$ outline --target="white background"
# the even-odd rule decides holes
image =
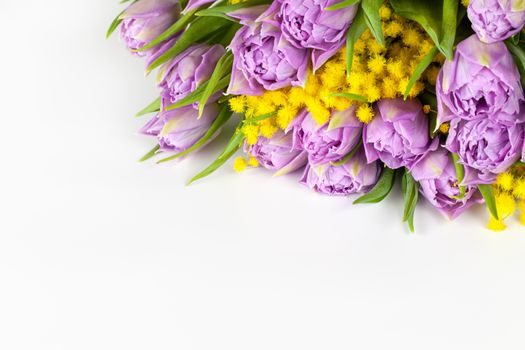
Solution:
[[[153,80],[142,77],[143,62],[129,55],[116,37],[105,42],[104,31],[120,7],[115,0],[0,0],[1,55],[0,220],[0,350],[30,349],[156,349],[198,350],[315,349],[524,349],[525,345],[525,229],[514,222],[506,233],[493,233],[484,229],[486,214],[483,208],[475,209],[454,223],[447,221],[425,204],[416,213],[417,234],[410,235],[400,221],[402,206],[399,192],[380,205],[354,207],[348,198],[326,198],[295,184],[299,175],[275,179],[262,169],[236,175],[229,165],[201,183],[187,187],[184,182],[214,158],[224,140],[178,165],[138,164],[137,159],[154,145],[152,140],[138,135],[136,131],[146,121],[133,118],[134,113],[156,98]]]

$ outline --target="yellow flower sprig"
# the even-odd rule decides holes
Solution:
[[[506,229],[505,220],[514,215],[519,209],[521,223],[525,226],[525,165],[519,164],[513,167],[508,171],[498,176],[496,181],[493,186],[496,200],[496,205],[498,210],[499,220],[491,216],[489,220],[488,228],[494,231],[501,231]]]

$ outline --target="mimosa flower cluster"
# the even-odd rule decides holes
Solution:
[[[236,120],[237,126],[224,150],[210,166],[195,176],[191,182],[209,175],[241,151],[232,165],[239,173],[249,168],[264,168],[279,176],[299,172],[298,182],[318,193],[334,196],[360,195],[354,203],[376,203],[385,199],[397,183],[401,183],[404,200],[403,219],[413,232],[417,202],[426,200],[447,217],[453,220],[474,205],[486,205],[490,230],[503,230],[514,213],[525,226],[525,97],[522,84],[525,80],[525,40],[522,35],[525,19],[525,2],[520,0],[421,1],[414,0],[127,0],[131,3],[112,23],[108,35],[118,28],[123,41],[133,54],[146,59],[146,73],[157,70],[159,97],[138,114],[154,114],[141,132],[156,139],[156,145],[142,160],[160,156],[159,163],[187,157],[227,131],[226,124]]]

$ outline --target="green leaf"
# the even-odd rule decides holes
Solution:
[[[418,22],[425,30],[432,39],[440,51],[449,59],[453,59],[453,50],[458,20],[458,0],[390,0],[391,5],[396,13],[405,18]],[[463,16],[465,12],[461,12],[459,17]]]
[[[221,110],[218,116],[212,124],[204,136],[191,147],[181,152],[166,158],[160,160],[156,163],[162,163],[174,160],[180,158],[189,154],[199,149],[209,142],[211,139],[227,121],[231,118],[232,114],[227,105],[223,105]]]
[[[362,8],[360,7],[347,33],[346,38],[346,62],[347,66],[346,68],[347,72],[347,76],[349,76],[351,72],[352,68],[354,51],[354,46],[357,41],[366,29],[367,25],[365,20],[365,16]]]
[[[195,176],[189,181],[188,185],[198,180],[208,176],[214,172],[223,165],[225,164],[228,159],[232,157],[241,146],[246,136],[238,129],[237,129],[232,137],[226,147],[216,160],[209,166],[201,172]]]
[[[146,107],[140,111],[136,114],[136,117],[139,117],[147,114],[154,113],[160,111],[161,105],[161,99],[160,97],[158,98]]]
[[[361,6],[362,6],[365,16],[366,23],[372,33],[378,42],[381,46],[385,46],[385,42],[382,30],[381,22],[381,18],[379,14],[379,10],[384,1],[385,0],[362,0]]]
[[[434,138],[440,128],[437,124],[437,100],[436,96],[429,92],[425,90],[420,95],[419,93],[418,98],[422,103],[424,105],[430,105],[431,109],[430,113],[427,115],[429,119],[429,134],[431,138]]]
[[[346,0],[342,1],[329,7],[325,8],[325,10],[331,11],[340,9],[351,6],[359,2],[361,0]]]
[[[277,111],[273,111],[273,112],[268,113],[254,117],[248,118],[243,120],[243,123],[246,124],[250,125],[251,124],[255,124],[263,120],[265,120],[274,117]]]
[[[350,100],[353,100],[365,103],[369,102],[368,101],[368,99],[364,96],[356,94],[341,92],[338,92],[330,94],[331,97],[341,97],[346,98]]]
[[[499,220],[499,216],[497,208],[496,201],[492,185],[481,184],[483,185],[478,185],[478,188],[485,200],[488,209],[492,216],[497,220]]]
[[[460,189],[460,195],[456,197],[454,197],[455,199],[460,200],[464,198],[466,193],[466,187],[461,185],[459,185],[463,182],[465,175],[465,171],[463,165],[459,163],[459,156],[456,154],[452,153],[451,155],[456,172],[456,173],[458,180],[458,184]]]
[[[158,154],[160,149],[160,145],[156,145],[155,147],[146,154],[138,161],[143,162],[144,162],[148,160]]]
[[[139,52],[148,50],[160,44],[169,39],[179,32],[185,29],[187,26],[194,18],[195,12],[198,10],[196,9],[185,14],[164,32],[159,36],[143,47],[138,50]]]
[[[224,19],[213,17],[199,17],[187,28],[173,46],[148,66],[146,72],[149,73],[180,53],[192,45],[203,39],[209,35],[220,31],[231,24],[229,21]]]
[[[214,6],[197,12],[195,16],[206,17],[218,17],[232,21],[236,21],[238,20],[229,16],[229,13],[246,8],[260,5],[269,4],[273,1],[270,0],[248,0],[235,4],[219,6]]]
[[[412,75],[410,79],[406,89],[404,93],[404,98],[405,100],[409,97],[410,92],[415,84],[421,77],[425,71],[430,65],[439,51],[436,46],[429,51],[418,65]]]
[[[106,38],[107,40],[118,27],[122,22],[123,21],[121,17],[125,10],[124,10],[118,14],[112,22],[108,29],[106,33]]]
[[[446,57],[452,60],[454,55],[453,52],[458,22],[458,14],[459,0],[443,0],[443,6],[442,35],[440,43],[444,54]]]
[[[371,191],[354,201],[354,204],[371,203],[378,203],[385,199],[388,196],[392,189],[395,181],[395,171],[389,168],[385,167],[376,185]]]
[[[329,163],[333,166],[340,166],[345,164],[360,150],[363,143],[362,140],[362,138],[361,137],[357,145],[346,155],[339,161]]]
[[[404,205],[403,222],[408,222],[409,228],[411,232],[414,232],[414,215],[419,195],[419,186],[408,171],[405,171],[403,177],[402,186],[402,190],[404,198]]]
[[[227,51],[219,60],[200,98],[199,103],[199,108],[198,119],[202,116],[205,107],[210,97],[218,91],[222,89],[217,89],[217,87],[220,83],[220,80],[230,72],[232,67],[233,61],[233,55],[231,51]]]
[[[201,97],[205,90],[208,83],[206,82],[198,87],[192,92],[185,97],[181,99],[175,103],[166,107],[165,110],[171,110],[190,105],[194,103],[199,101]],[[215,93],[227,87],[230,81],[230,74],[220,80],[216,87]]]
[[[525,52],[520,46],[516,45],[510,40],[506,40],[505,43],[507,47],[513,56],[516,64],[520,73],[522,86],[525,86]]]

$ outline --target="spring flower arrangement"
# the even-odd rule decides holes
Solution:
[[[238,123],[227,146],[212,164],[194,177],[191,182],[211,174],[241,150],[242,154],[233,162],[236,171],[260,167],[282,175],[301,171],[300,183],[317,192],[333,196],[360,194],[354,203],[378,203],[388,196],[396,182],[401,183],[404,200],[403,219],[413,231],[416,203],[423,198],[448,217],[455,218],[473,205],[484,203],[488,210],[490,230],[503,230],[507,219],[516,213],[525,225],[525,98],[523,90],[525,75],[525,38],[521,37],[525,21],[525,1],[521,0],[244,0],[123,0],[129,5],[110,25],[108,36],[118,28],[122,40],[133,54],[145,58],[147,74],[156,69],[160,96],[137,115],[153,115],[140,132],[155,139],[156,145],[142,160],[159,157],[159,162],[173,161],[187,156],[211,142],[219,134],[227,131],[223,126],[232,119]]]

